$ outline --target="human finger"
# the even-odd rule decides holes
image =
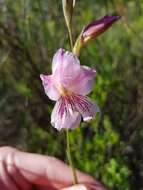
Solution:
[[[6,166],[4,162],[0,162],[0,189],[5,190],[19,190],[15,183],[11,178],[7,171],[7,170]]]
[[[108,190],[106,189],[102,186],[100,184],[96,185],[98,184],[94,185],[96,184],[92,185],[94,184],[79,184],[72,186],[60,189],[63,190]]]
[[[44,186],[50,186],[58,189],[73,185],[73,179],[72,172],[69,166],[68,166],[63,162],[53,157],[46,156],[35,154],[23,152],[8,147],[6,151],[6,148],[3,148],[3,155],[6,155],[3,159],[6,160],[6,164],[9,165],[14,166],[27,181],[33,184]],[[90,176],[86,174],[79,171],[77,171],[78,182],[81,183],[88,184],[92,184],[98,186],[103,186],[95,180]],[[7,153],[9,158],[9,159],[5,158],[6,157],[7,157]],[[10,160],[10,163],[7,161]]]

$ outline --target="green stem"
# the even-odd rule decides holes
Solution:
[[[66,132],[67,146],[67,157],[72,170],[73,176],[73,182],[74,184],[78,184],[78,182],[75,168],[74,167],[71,154],[70,143],[70,141],[69,132],[67,128]]]
[[[72,28],[70,23],[69,25],[67,25],[69,36],[70,44],[72,52],[73,50],[73,43],[72,32]]]

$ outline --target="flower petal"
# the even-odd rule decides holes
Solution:
[[[55,54],[53,58],[52,65],[52,72],[55,73],[55,71],[63,72],[71,67],[71,69],[74,69],[77,64],[78,66],[76,67],[79,67],[80,63],[77,57],[71,52],[65,51],[64,49],[60,48]]]
[[[61,130],[63,128],[75,128],[79,126],[81,119],[81,114],[74,110],[73,111],[70,104],[67,104],[67,102],[65,102],[64,98],[60,98],[56,103],[56,104],[52,112],[51,118],[51,122],[52,126],[56,128],[57,130]]]
[[[90,68],[86,66],[81,66],[74,68],[71,67],[75,67],[71,65],[70,64],[69,69],[65,70],[64,71],[61,75],[61,81],[59,83],[68,90],[68,91],[77,94],[86,95],[92,90],[95,74],[96,76],[96,72],[95,70]],[[59,79],[55,80],[58,81],[58,80]],[[74,70],[75,69],[75,72]]]
[[[82,66],[81,67],[79,59],[72,53],[67,51],[63,53],[62,58],[63,59],[59,58],[60,60],[59,63],[55,63],[57,64],[56,69],[54,72],[54,80],[57,87],[58,89],[60,84],[62,86],[69,91],[80,94],[85,95],[86,95],[92,90],[93,82],[93,78],[95,77],[96,71],[86,66]],[[58,62],[58,58],[56,58],[53,59],[55,60],[57,59],[57,62]],[[57,55],[56,57],[58,57]]]
[[[75,95],[74,97],[73,95],[73,99],[75,103],[76,107],[76,109],[80,112],[82,116],[84,121],[88,121],[94,118],[95,117],[97,112],[100,112],[99,107],[87,97],[79,95]]]
[[[80,71],[77,77],[78,78],[76,78],[71,82],[70,87],[71,91],[72,91],[77,94],[84,95],[85,95],[89,94],[93,87],[94,82],[94,78],[96,74],[96,70],[90,68],[86,66],[81,66]]]
[[[55,84],[57,83],[58,87],[59,85],[59,84],[64,87],[68,89],[71,83],[74,79],[77,79],[80,72],[80,68],[81,68],[79,59],[72,53],[67,51],[64,51],[64,52],[61,59],[60,57],[58,63],[58,55],[54,58],[54,62],[57,60],[55,64],[53,63],[54,67],[54,71],[53,75],[54,75]]]
[[[45,75],[41,74],[40,77],[42,81],[42,85],[43,84],[46,95],[52,100],[57,101],[60,97],[60,95],[54,84],[53,80],[53,76],[51,75]]]
[[[58,50],[58,51],[54,57],[53,61],[54,71],[54,72],[57,77],[57,79],[61,81],[65,79],[71,78],[71,72],[73,77],[73,74],[76,75],[76,71],[80,68],[80,63],[78,59],[73,53],[66,51],[63,50],[61,54],[61,51],[62,50]],[[59,51],[60,53],[58,53]],[[56,70],[56,74],[55,72]]]
[[[63,60],[63,56],[65,52],[65,50],[61,48],[55,53],[55,54],[53,58],[52,65],[52,70],[53,74],[59,67],[61,67],[62,62]]]

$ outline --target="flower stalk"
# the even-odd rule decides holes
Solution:
[[[72,52],[74,47],[73,43],[72,30],[72,22],[73,12],[75,4],[75,0],[62,0],[63,10],[64,15],[66,24],[67,26],[69,37],[69,39]],[[75,170],[73,162],[71,153],[70,140],[68,128],[66,129],[66,133],[67,149],[67,158],[69,163],[72,170],[73,176],[73,183],[76,184],[78,183],[76,172],[76,170]]]
[[[67,146],[67,157],[72,170],[73,177],[73,181],[74,185],[79,183],[78,182],[78,181],[75,168],[74,167],[72,158],[71,153],[70,140],[69,131],[67,128],[66,132],[66,136]]]
[[[68,30],[70,43],[71,49],[73,52],[73,46],[74,48],[73,44],[72,31],[72,26],[67,26]]]

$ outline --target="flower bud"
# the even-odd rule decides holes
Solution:
[[[83,29],[75,44],[74,49],[74,53],[77,55],[79,55],[79,52],[82,46],[84,46],[89,41],[93,39],[94,39],[105,31],[116,21],[120,19],[120,16],[111,16],[107,15],[102,18],[98,20],[96,20],[90,23],[86,26]]]
[[[67,26],[70,27],[72,21],[73,11],[75,5],[75,1],[77,0],[62,0],[63,10],[64,15]]]
[[[107,16],[109,15],[105,16],[99,20],[96,20],[92,22],[85,27],[82,32],[82,39],[84,42],[85,43],[90,40],[97,37],[97,36],[101,34],[106,30],[116,21],[120,19],[120,16]]]

